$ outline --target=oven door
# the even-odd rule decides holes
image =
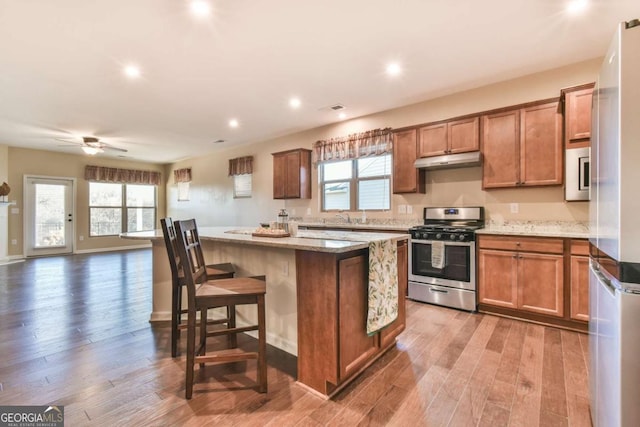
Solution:
[[[440,269],[432,266],[432,245],[435,241],[425,240],[412,240],[409,255],[409,281],[420,283],[453,287],[470,290],[476,290],[475,269],[475,242],[444,242],[444,266]]]

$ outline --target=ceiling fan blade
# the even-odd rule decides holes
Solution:
[[[128,150],[110,145],[105,143],[102,143],[101,148],[106,149],[118,151],[123,152],[128,152]]]

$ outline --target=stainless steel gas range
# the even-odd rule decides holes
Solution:
[[[409,286],[408,295],[410,299],[471,311],[476,311],[476,257],[475,230],[484,227],[484,211],[483,207],[445,208],[429,208],[424,208],[424,225],[414,227],[408,231],[411,235],[409,255]]]

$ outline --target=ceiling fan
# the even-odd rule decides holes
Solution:
[[[105,142],[99,140],[99,138],[90,136],[82,136],[82,142],[78,142],[71,140],[60,138],[55,138],[56,140],[64,142],[73,143],[75,146],[79,146],[85,153],[89,155],[93,155],[104,152],[106,150],[111,150],[123,152],[127,152],[128,150],[121,148],[113,146]]]

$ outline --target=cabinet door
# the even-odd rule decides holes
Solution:
[[[448,149],[447,122],[423,127],[419,129],[418,157],[427,157],[441,155],[448,153]]]
[[[448,147],[449,153],[458,153],[476,151],[480,149],[479,136],[479,117],[474,117],[465,119],[448,122]]]
[[[519,156],[520,120],[519,109],[483,116],[482,148],[483,158],[483,188],[515,187],[519,181]]]
[[[478,254],[478,270],[479,274],[478,287],[479,302],[481,303],[510,308],[517,308],[517,253],[508,251],[480,250]]]
[[[286,177],[284,186],[285,198],[300,198],[300,169],[301,165],[300,152],[293,152],[285,155],[285,161],[286,165],[285,170]]]
[[[559,317],[563,317],[564,313],[563,306],[564,272],[563,263],[564,259],[562,255],[554,255],[527,253],[518,253],[518,309]]]
[[[393,152],[393,193],[424,193],[425,183],[423,171],[415,168],[414,164],[417,157],[417,132],[414,128],[410,130],[394,133]]]
[[[562,134],[562,117],[559,110],[559,102],[554,102],[521,109],[520,164],[520,185],[534,186],[562,184],[562,161],[563,157]]]
[[[592,88],[589,88],[565,93],[565,141],[567,149],[572,148],[587,147],[590,145],[591,127]]]
[[[355,257],[347,258],[339,261],[339,305],[338,309],[339,315],[339,377],[341,381],[358,371],[378,350],[379,335],[367,336],[366,325],[368,302],[368,259],[366,255],[361,255]]]
[[[571,256],[571,278],[570,282],[571,292],[571,310],[570,317],[575,320],[589,321],[589,258],[584,256]]]
[[[400,333],[405,329],[406,323],[406,307],[405,298],[407,290],[408,280],[408,245],[406,241],[398,242],[397,255],[398,281],[398,289],[399,295],[398,299],[399,303],[398,310],[398,318],[392,323],[380,332],[380,336],[381,342],[380,346],[384,348],[391,344]]]
[[[274,155],[273,160],[273,199],[284,199],[286,196],[285,190],[286,176],[286,159],[284,155]]]

